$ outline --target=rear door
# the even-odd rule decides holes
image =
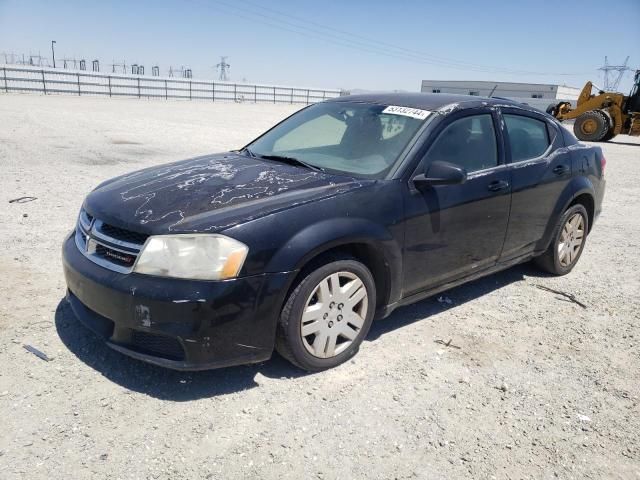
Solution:
[[[428,289],[494,265],[501,252],[508,222],[510,199],[510,174],[505,164],[501,138],[499,134],[497,113],[488,108],[466,109],[449,116],[425,144],[425,153],[415,173],[423,173],[434,160],[445,161],[464,167],[468,173],[467,182],[459,185],[436,185],[421,191],[414,190],[410,181],[405,194],[406,227],[404,261],[404,296]]]
[[[500,110],[505,141],[507,160],[510,166],[512,183],[512,197],[510,218],[501,261],[506,261],[533,252],[537,248],[536,244],[541,240],[562,192],[567,186],[572,176],[572,162],[570,152],[566,149],[558,126],[543,115],[523,109],[502,107]]]

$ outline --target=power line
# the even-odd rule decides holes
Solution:
[[[517,75],[561,75],[565,76],[582,75],[586,73],[546,72],[538,72],[495,67],[457,61],[442,58],[365,37],[314,22],[281,12],[277,10],[257,5],[251,2],[246,2],[256,7],[295,20],[296,24],[270,15],[257,12],[218,0],[212,0],[222,12],[261,23],[281,30],[295,33],[307,37],[311,36],[335,44],[358,50],[424,64],[443,66],[449,68],[488,73],[505,73]],[[335,34],[326,32],[328,31],[339,33],[344,38],[337,38]],[[320,28],[313,28],[308,25],[314,25]],[[272,22],[265,21],[266,18]],[[211,7],[210,3],[206,4]]]
[[[369,37],[363,36],[322,24],[267,7],[257,4],[248,0],[244,0],[244,3],[248,4],[260,9],[272,12],[277,15],[289,18],[309,24],[314,25],[322,29],[337,33],[342,35],[363,40],[366,42],[379,45],[420,57],[433,59],[435,61],[467,68],[468,67],[484,68],[494,70],[518,71],[519,70],[506,69],[499,67],[471,63],[465,61],[453,60],[449,58],[441,57],[385,42]],[[575,74],[553,72],[549,73],[532,72],[522,71],[527,74],[562,75],[573,75]],[[577,73],[577,75],[585,73]]]

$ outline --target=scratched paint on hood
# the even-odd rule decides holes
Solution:
[[[115,178],[102,184],[86,198],[85,207],[90,213],[108,223],[146,233],[202,231],[216,231],[240,222],[268,214],[276,210],[342,192],[358,186],[363,183],[350,177],[327,174],[291,165],[253,158],[233,153],[205,156],[143,170]]]

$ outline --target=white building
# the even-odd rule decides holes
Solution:
[[[479,81],[457,81],[423,80],[421,87],[421,92],[428,93],[442,93],[483,96],[484,97],[491,96],[508,98],[525,102],[525,99],[575,100],[577,99],[581,89],[562,85],[550,84],[523,83],[507,82]]]

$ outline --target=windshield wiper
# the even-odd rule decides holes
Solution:
[[[240,153],[246,153],[249,157],[253,158],[257,158],[257,155],[251,151],[248,147],[244,147],[237,152]]]
[[[302,166],[312,170],[322,172],[324,173],[326,170],[321,167],[310,164],[302,160],[293,157],[277,155],[259,155],[258,157],[262,159],[278,161],[284,163],[292,165]]]

